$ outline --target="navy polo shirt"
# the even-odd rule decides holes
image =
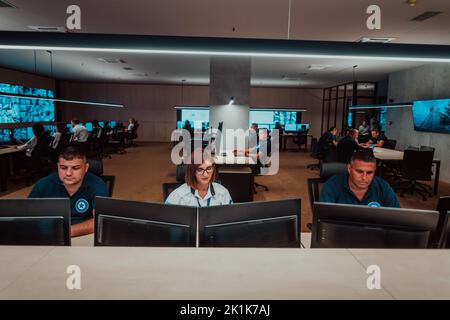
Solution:
[[[348,174],[344,174],[336,175],[330,178],[325,184],[320,195],[320,202],[336,203],[358,205],[366,205],[376,207],[401,207],[394,191],[386,181],[379,177],[375,176],[369,186],[368,190],[361,201],[359,200],[351,190],[348,184]]]
[[[36,183],[28,197],[31,198],[70,198],[71,208],[71,224],[77,224],[87,220],[93,218],[94,201],[96,196],[103,196],[108,197],[109,195],[106,185],[102,179],[89,172],[85,174],[82,184],[75,194],[70,197],[66,189],[60,179],[57,172],[41,179]]]

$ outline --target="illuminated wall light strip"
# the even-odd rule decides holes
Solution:
[[[335,59],[369,60],[392,61],[430,62],[437,62],[450,63],[450,58],[431,58],[411,57],[367,56],[342,55],[305,54],[277,53],[245,52],[219,51],[187,50],[171,50],[149,49],[135,49],[113,48],[105,48],[69,47],[39,46],[14,45],[0,45],[0,49],[23,50],[39,50],[62,51],[89,52],[123,53],[164,54],[195,55],[222,56],[268,57],[273,58],[312,58]]]
[[[402,104],[400,105],[376,105],[372,106],[368,105],[360,106],[353,106],[348,109],[350,110],[354,110],[371,109],[390,108],[399,108],[410,107],[413,105],[411,104]]]
[[[124,108],[124,105],[120,104],[105,103],[97,102],[86,101],[70,100],[61,99],[53,98],[48,98],[32,96],[9,94],[0,93],[1,98],[2,97],[19,98],[28,99],[43,100],[59,102],[66,103],[80,104],[91,105],[102,106],[111,107]]]

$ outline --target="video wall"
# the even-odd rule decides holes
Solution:
[[[209,122],[210,110],[206,109],[184,108],[177,110],[177,128],[184,128],[187,120],[190,124],[193,129],[209,129]]]
[[[266,128],[270,130],[274,129],[276,121],[280,123],[280,124],[285,126],[286,131],[296,131],[300,129],[301,125],[301,119],[300,112],[294,111],[287,111],[265,110],[250,110],[249,115],[249,126],[253,123],[257,123],[259,128]]]
[[[9,123],[21,123],[44,122],[51,122],[55,121],[55,108],[54,101],[29,98],[18,97],[0,96],[0,124]],[[0,93],[24,95],[26,96],[48,98],[54,98],[54,92],[51,90],[36,88],[29,88],[18,85],[13,85],[4,83],[0,83]]]

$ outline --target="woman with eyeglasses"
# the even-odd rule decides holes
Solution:
[[[228,190],[223,186],[218,183],[214,182],[217,176],[217,170],[212,158],[204,158],[202,154],[202,163],[196,164],[191,161],[186,170],[185,179],[186,183],[174,190],[168,197],[165,203],[170,204],[201,207],[205,207],[232,204],[232,200]]]

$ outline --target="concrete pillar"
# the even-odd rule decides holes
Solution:
[[[251,57],[212,57],[210,60],[210,85],[209,89],[210,115],[210,126],[217,129],[219,121],[223,121],[223,130],[228,129],[240,129],[247,130],[249,126],[250,83],[251,75]],[[234,99],[234,104],[228,105],[232,96]]]

